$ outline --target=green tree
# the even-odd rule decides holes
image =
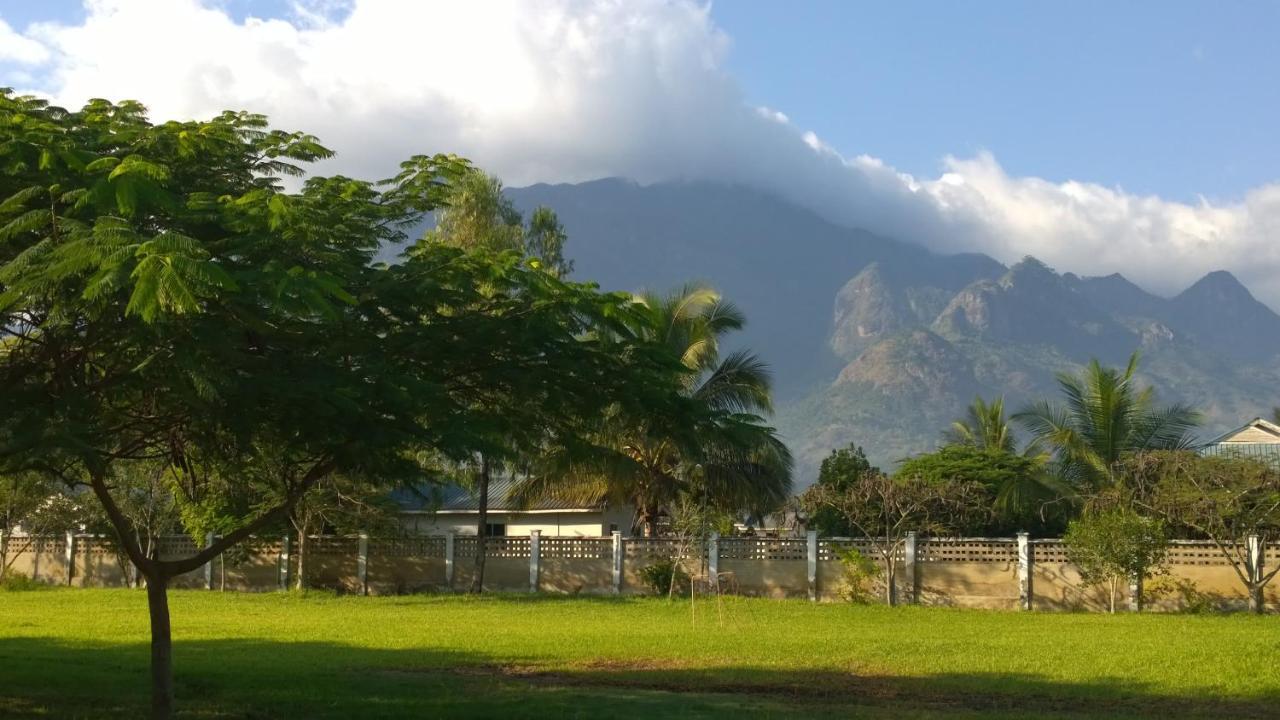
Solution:
[[[535,211],[526,230],[519,212],[504,194],[500,179],[473,168],[465,171],[455,180],[443,199],[443,206],[437,213],[438,225],[426,234],[424,242],[457,247],[470,252],[490,252],[513,251],[531,260],[531,266],[560,278],[569,272],[571,264],[564,256],[566,236],[554,212],[542,206]],[[487,554],[486,537],[488,522],[489,492],[493,474],[497,472],[511,472],[513,463],[526,466],[529,460],[503,447],[503,452],[480,454],[466,463],[471,469],[473,490],[477,496],[478,508],[475,534],[480,538],[475,555],[471,592],[479,594],[483,591]],[[495,438],[495,443],[501,445],[501,438]]]
[[[279,527],[310,489],[339,472],[356,477],[411,478],[421,472],[414,455],[425,450],[456,461],[495,449],[539,447],[549,435],[573,435],[609,406],[659,413],[678,399],[675,369],[663,349],[624,332],[638,317],[625,297],[607,295],[529,268],[519,253],[466,252],[436,244],[419,245],[403,264],[376,264],[375,253],[442,203],[451,182],[470,171],[466,162],[451,156],[413,157],[397,177],[379,184],[339,177],[310,177],[297,192],[287,192],[279,178],[331,153],[308,135],[271,129],[260,115],[227,112],[209,121],[149,123],[142,105],[95,100],[75,112],[0,90],[0,333],[0,473],[36,472],[94,496],[147,585],[151,624],[152,710],[159,719],[173,712],[172,646],[167,591],[168,580],[202,565],[260,530]],[[184,517],[216,517],[233,497],[241,508],[215,543],[181,560],[148,557],[111,481],[121,466],[141,460],[171,465]]]
[[[726,513],[752,512],[762,515],[784,503],[791,490],[792,455],[761,416],[772,411],[770,380],[766,365],[751,352],[739,350],[722,357],[719,344],[725,335],[742,327],[745,321],[738,308],[704,285],[690,284],[669,295],[644,294],[635,298],[633,305],[641,315],[635,333],[660,346],[681,367],[682,405],[675,415],[659,415],[647,408],[638,413],[617,407],[603,419],[591,440],[594,451],[580,443],[554,448],[537,472],[522,483],[518,496],[524,499],[546,496],[580,499],[607,498],[635,506],[639,525],[650,536],[657,534],[660,517],[683,496],[692,495],[707,506]]]
[[[903,461],[895,474],[900,477],[916,477],[935,483],[953,481],[976,484],[991,498],[993,512],[989,517],[975,518],[977,524],[956,529],[961,532],[978,534],[1026,531],[1043,534],[1060,529],[1066,507],[1061,499],[1071,491],[1050,473],[1043,455],[1020,454],[996,447],[981,447],[973,445],[948,445],[930,453],[924,453]]]
[[[1135,506],[1145,513],[1164,520],[1170,527],[1189,531],[1210,540],[1236,573],[1246,591],[1250,609],[1260,613],[1265,608],[1263,594],[1267,585],[1280,571],[1280,566],[1267,569],[1263,563],[1253,563],[1247,545],[1249,536],[1257,536],[1264,546],[1269,539],[1280,537],[1280,471],[1271,463],[1248,457],[1203,457],[1191,451],[1153,451],[1134,454],[1126,458],[1123,468],[1127,484],[1132,487]]]
[[[1109,611],[1114,614],[1119,589],[1127,584],[1134,583],[1137,606],[1141,609],[1141,590],[1143,582],[1151,577],[1163,564],[1168,543],[1164,524],[1158,519],[1143,516],[1122,505],[1087,512],[1081,517],[1070,522],[1063,538],[1070,560],[1079,568],[1084,581],[1091,584],[1106,584],[1109,594]]]
[[[816,484],[837,491],[843,491],[867,473],[881,473],[880,469],[871,465],[861,447],[851,443],[847,448],[834,449],[821,463]],[[820,505],[814,508],[807,521],[807,526],[825,537],[846,537],[855,532],[841,512],[835,508],[827,505]]]
[[[32,534],[37,529],[32,525],[41,523],[41,510],[54,498],[60,495],[60,488],[37,473],[27,472],[19,472],[0,475],[0,550],[0,578],[1,580],[12,563],[10,552],[16,557],[24,545],[14,545],[13,532],[20,526],[26,534]]]
[[[1060,475],[1080,492],[1105,488],[1117,484],[1119,463],[1128,452],[1188,447],[1192,441],[1191,432],[1199,422],[1199,414],[1181,403],[1157,407],[1152,387],[1138,388],[1135,376],[1140,356],[1135,352],[1124,370],[1102,367],[1097,360],[1092,360],[1081,375],[1059,374],[1058,382],[1064,402],[1060,405],[1047,400],[1034,403],[1014,417],[1032,433],[1035,442],[1053,450]]]
[[[1005,415],[1003,397],[988,403],[978,396],[967,408],[965,418],[953,422],[944,435],[945,443],[952,445],[961,445],[1012,453],[1016,451],[1016,439]]]
[[[886,604],[897,604],[897,578],[898,557],[910,532],[935,535],[952,532],[973,522],[973,517],[984,515],[987,511],[984,505],[985,496],[975,484],[945,479],[936,483],[913,475],[892,477],[880,472],[872,471],[859,474],[841,487],[814,484],[801,495],[802,504],[811,516],[824,508],[834,510],[860,536],[869,539],[882,564]]]

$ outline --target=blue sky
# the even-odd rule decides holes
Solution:
[[[844,153],[865,152],[893,160],[896,167],[917,174],[934,174],[942,156],[990,149],[1013,174],[1033,174],[1053,180],[1082,179],[1189,200],[1199,194],[1230,197],[1275,178],[1280,170],[1280,146],[1274,135],[1280,124],[1280,2],[994,2],[866,3],[826,0],[809,2],[719,2],[712,14],[734,40],[729,64],[753,101],[778,107]]]
[[[1280,299],[1280,145],[1272,137],[1280,122],[1280,2],[784,2],[672,0],[432,0],[95,0],[89,9],[72,0],[0,0],[0,17],[10,28],[0,39],[0,82],[72,105],[90,96],[142,99],[160,117],[192,117],[236,107],[264,112],[287,127],[314,131],[340,153],[327,170],[381,178],[409,153],[446,150],[465,154],[513,184],[626,176],[645,182],[692,178],[745,183],[776,192],[832,219],[945,251],[982,251],[1008,263],[1030,253],[1061,269],[1096,275],[1122,271],[1154,291],[1171,294],[1212,269],[1231,269],[1274,305]]]

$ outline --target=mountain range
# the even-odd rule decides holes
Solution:
[[[1055,373],[1076,370],[1092,357],[1116,366],[1141,351],[1140,382],[1154,386],[1161,400],[1187,402],[1204,413],[1204,436],[1240,424],[1280,403],[1280,316],[1258,300],[1229,272],[1213,271],[1172,299],[1151,294],[1117,274],[1092,278],[1057,272],[1031,257],[1008,267],[981,254],[940,255],[910,242],[837,225],[781,199],[747,187],[698,182],[645,185],[610,179],[570,185],[538,185],[506,191],[515,204],[526,212],[541,204],[555,209],[567,230],[576,276],[598,282],[605,290],[672,289],[694,278],[709,282],[745,310],[750,325],[736,340],[760,354],[774,369],[778,411],[773,420],[798,458],[798,486],[813,481],[818,463],[831,449],[856,442],[883,468],[936,445],[942,431],[975,396],[1003,397],[1010,408],[1056,393]]]

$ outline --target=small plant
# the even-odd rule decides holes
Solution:
[[[1154,600],[1159,600],[1167,598],[1177,601],[1179,611],[1192,614],[1202,614],[1210,612],[1215,609],[1214,601],[1210,595],[1201,590],[1193,580],[1169,575],[1157,578],[1147,589],[1147,594]]]
[[[50,588],[47,584],[21,573],[16,573],[10,572],[0,579],[0,591],[9,592],[18,592],[40,590]]]
[[[674,579],[674,592],[684,595],[689,593],[691,580],[689,574],[675,561],[671,559],[664,559],[653,563],[641,569],[639,574],[642,580],[658,595],[667,595],[671,593]]]
[[[881,576],[881,569],[875,561],[857,549],[837,547],[834,551],[842,564],[842,575],[844,582],[841,593],[843,599],[856,604],[870,604],[878,592],[874,583]]]
[[[1080,568],[1081,576],[1086,583],[1102,585],[1108,589],[1110,613],[1114,613],[1120,589],[1134,579],[1138,581],[1138,606],[1141,607],[1141,582],[1160,572],[1164,563],[1167,546],[1164,524],[1159,519],[1144,517],[1126,508],[1118,507],[1087,514],[1069,524],[1064,540],[1070,560]]]

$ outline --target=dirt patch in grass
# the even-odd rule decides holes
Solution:
[[[1277,698],[1250,700],[1199,697],[1187,698],[1152,695],[1141,688],[1108,683],[1089,686],[1061,683],[1029,676],[953,675],[912,677],[834,672],[836,671],[739,668],[695,668],[678,662],[599,660],[557,669],[531,665],[483,665],[449,669],[450,674],[511,680],[547,687],[586,689],[624,689],[707,695],[723,694],[784,701],[801,705],[883,707],[908,714],[912,711],[994,712],[1067,717],[1214,718],[1226,716],[1261,720],[1275,718]]]

